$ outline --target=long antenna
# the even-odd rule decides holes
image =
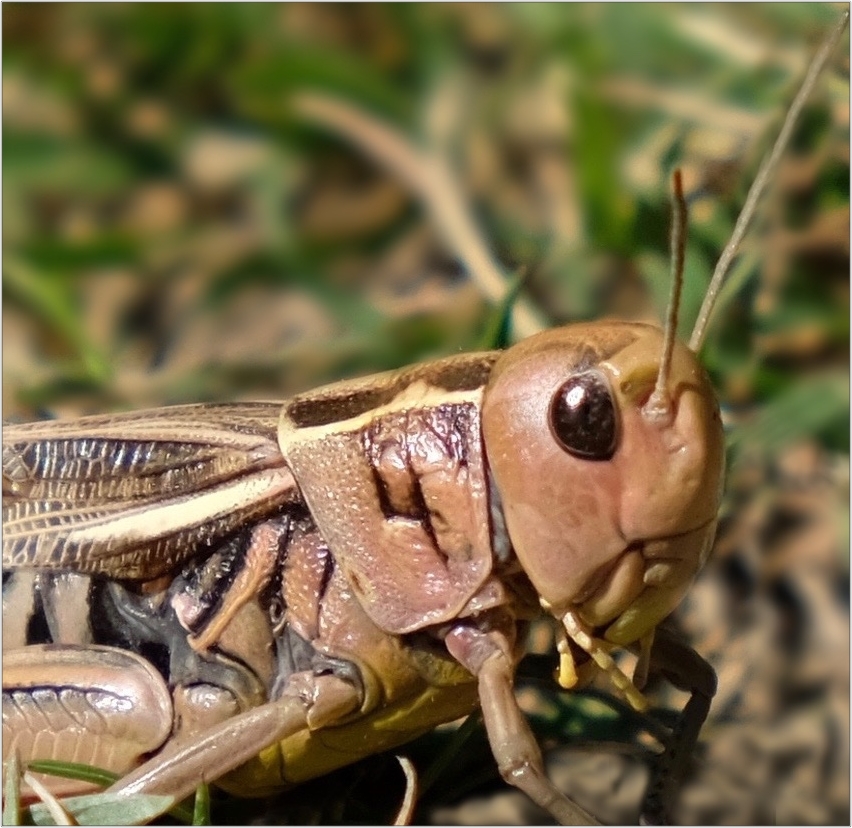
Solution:
[[[791,104],[780,132],[770,152],[764,159],[748,194],[729,241],[721,254],[710,283],[689,342],[690,349],[697,353],[702,346],[710,317],[723,282],[756,209],[757,203],[774,172],[778,162],[788,143],[797,119],[817,80],[818,76],[844,31],[848,22],[850,13],[847,8],[827,37],[811,62],[801,87]]]
[[[647,418],[659,422],[670,420],[672,412],[671,399],[667,387],[672,356],[677,333],[678,315],[684,275],[685,247],[685,238],[688,215],[687,205],[684,196],[681,170],[677,169],[673,172],[672,217],[670,238],[671,258],[671,286],[664,332],[663,348],[655,388],[643,408],[643,413]]]

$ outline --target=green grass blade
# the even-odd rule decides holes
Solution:
[[[84,764],[51,760],[28,761],[27,766],[29,771],[70,779],[89,782],[103,787],[107,787],[119,779],[118,775],[108,770]]]
[[[192,818],[192,825],[201,826],[211,825],[210,800],[210,792],[209,787],[206,783],[202,783],[197,788],[194,801],[194,808]]]
[[[11,757],[5,764],[4,800],[2,814],[3,825],[19,825],[21,821],[20,794],[21,769],[17,754],[13,753]]]
[[[419,798],[422,799],[424,795],[447,768],[452,764],[453,760],[462,750],[466,742],[481,724],[482,719],[480,711],[476,711],[466,718],[462,725],[457,729],[444,749],[429,766],[421,778],[419,786]]]

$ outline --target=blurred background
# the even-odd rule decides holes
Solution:
[[[482,346],[515,274],[526,275],[513,315],[515,336],[554,324],[606,316],[658,320],[668,291],[669,182],[673,168],[682,167],[691,211],[681,331],[688,337],[705,287],[763,154],[772,143],[813,52],[843,8],[835,4],[356,4],[5,4],[3,12],[3,417],[23,420],[205,400],[276,399],[342,376],[366,373]],[[729,438],[729,477],[716,552],[675,622],[720,674],[720,690],[674,817],[690,824],[849,824],[849,37],[846,33],[814,91],[725,291],[701,357],[719,389]],[[647,771],[619,712],[593,693],[572,696],[521,683],[554,779],[604,821],[634,820]],[[253,803],[259,822],[384,822],[394,814],[404,787],[393,757],[381,757],[337,774],[333,784],[307,785],[271,803]],[[498,780],[480,730],[420,798],[419,822],[515,823],[540,821],[543,815]],[[451,737],[439,732],[411,748],[422,771]]]

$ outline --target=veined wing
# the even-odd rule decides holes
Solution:
[[[118,578],[152,578],[170,571],[203,546],[208,546],[246,523],[277,514],[301,497],[278,447],[277,430],[281,406],[275,402],[194,405],[3,427],[3,568],[37,567],[103,574]]]

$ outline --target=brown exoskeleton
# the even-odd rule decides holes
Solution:
[[[540,333],[505,351],[459,356],[366,379],[339,383],[278,403],[202,405],[4,428],[4,749],[25,758],[64,758],[129,772],[114,790],[188,795],[203,778],[241,794],[254,794],[306,779],[403,742],[481,705],[491,746],[504,777],[565,824],[593,820],[547,780],[537,745],[512,693],[521,626],[544,611],[559,624],[560,684],[577,687],[595,670],[603,670],[636,709],[646,707],[639,687],[611,659],[614,646],[639,650],[639,678],[653,659],[653,630],[681,599],[711,548],[722,481],[723,436],[714,394],[693,350],[673,341],[673,317],[663,332],[653,326],[614,322],[582,324]],[[688,651],[664,639],[659,666],[707,705],[713,676],[687,668]]]

